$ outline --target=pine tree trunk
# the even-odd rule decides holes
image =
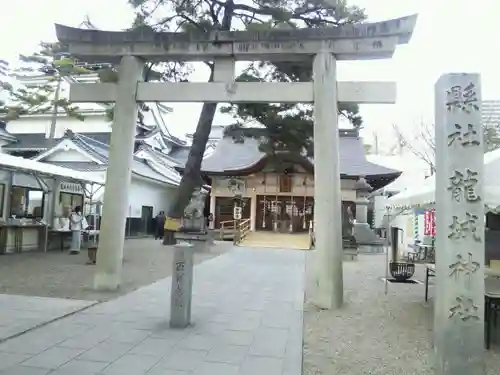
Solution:
[[[182,216],[185,208],[188,204],[195,189],[202,185],[201,166],[211,130],[217,107],[217,103],[204,103],[200,115],[196,130],[193,137],[193,141],[179,186],[177,190],[176,198],[169,210],[166,220],[179,220]],[[220,30],[230,30],[234,11],[234,0],[227,0],[224,5],[224,15],[221,24]],[[164,235],[163,244],[168,245],[175,244],[174,231],[169,230],[165,230]],[[213,83],[214,75],[214,67],[212,64],[210,77],[208,81]]]
[[[213,120],[216,112],[217,103],[204,103],[200,115],[197,127],[193,137],[193,141],[179,186],[177,190],[176,197],[168,212],[166,220],[173,219],[177,220],[181,218],[185,208],[188,204],[195,189],[202,185],[202,180],[200,172],[203,157],[212,127]],[[163,242],[164,245],[175,244],[174,232],[169,230],[165,230]],[[210,82],[214,78],[212,72]]]

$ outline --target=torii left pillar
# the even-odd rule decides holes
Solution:
[[[129,195],[138,109],[138,105],[136,100],[138,83],[143,80],[144,60],[131,56],[124,56],[121,60],[118,72],[119,80],[116,86],[116,101],[110,146],[109,161],[107,170],[104,197],[103,211],[97,255],[96,270],[94,278],[94,288],[98,290],[115,290],[119,287],[122,265],[126,220],[129,202]]]

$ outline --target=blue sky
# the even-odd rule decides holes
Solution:
[[[365,105],[361,108],[365,123],[364,136],[369,140],[376,131],[383,144],[390,141],[392,124],[396,124],[410,134],[415,126],[422,121],[432,123],[433,103],[433,86],[438,77],[445,72],[478,72],[482,74],[483,88],[483,99],[500,99],[498,64],[499,55],[496,50],[495,35],[500,35],[500,23],[497,19],[500,9],[500,3],[492,0],[477,0],[473,2],[464,0],[353,0],[349,2],[365,8],[371,21],[376,21],[419,13],[419,18],[415,32],[410,44],[400,47],[392,60],[352,62],[341,62],[338,69],[340,80],[392,80],[398,83],[398,100],[396,105]],[[83,2],[55,0],[9,2],[9,7],[4,7],[0,30],[2,37],[2,57],[14,61],[18,53],[33,51],[40,40],[49,41],[55,39],[53,23],[57,22],[73,26],[78,25],[87,13],[100,29],[121,29],[130,25],[132,13],[125,0],[87,0]],[[200,104],[175,104],[173,113],[167,120],[175,134],[181,135],[194,129]],[[207,71],[202,67],[196,70],[193,78],[197,81],[207,80]],[[231,120],[221,115],[215,123],[226,123]]]

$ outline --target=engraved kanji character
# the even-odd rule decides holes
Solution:
[[[476,192],[476,186],[478,182],[478,173],[474,172],[467,168],[465,175],[459,171],[455,171],[453,176],[449,178],[451,185],[447,188],[452,192],[452,196],[457,202],[461,201],[462,194],[467,202],[476,202],[480,200],[480,196]]]
[[[467,212],[466,214],[465,220],[461,220],[456,216],[452,216],[452,223],[448,226],[451,231],[448,235],[448,238],[453,239],[462,239],[468,236],[472,236],[473,240],[480,242],[481,238],[477,231],[477,224],[478,216]]]
[[[474,124],[467,124],[467,131],[465,131],[460,124],[454,124],[456,131],[448,135],[448,146],[452,146],[455,143],[459,143],[463,146],[477,146],[481,144],[478,137],[478,132],[474,128]]]
[[[480,264],[478,262],[472,261],[472,253],[468,253],[468,260],[464,259],[461,254],[457,254],[456,257],[457,261],[449,266],[450,270],[449,276],[453,276],[457,277],[462,272],[465,276],[469,276],[480,268]]]
[[[448,111],[456,109],[462,110],[468,113],[479,110],[477,95],[475,86],[473,83],[469,83],[464,89],[461,85],[456,85],[447,90],[446,93],[447,99],[445,103]]]
[[[185,263],[186,262],[176,262],[176,271],[184,271]]]
[[[457,316],[463,321],[474,320],[478,320],[480,319],[477,313],[479,308],[474,302],[472,298],[457,297],[456,300],[458,302],[449,309],[449,314],[448,318],[450,319]]]

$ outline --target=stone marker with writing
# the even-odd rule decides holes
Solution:
[[[436,358],[436,375],[485,375],[484,352],[484,221],[485,214],[483,196],[483,144],[481,122],[481,92],[479,74],[456,73],[443,75],[436,85],[435,119],[436,135],[436,234],[436,287],[434,309],[434,343]]]
[[[174,328],[184,328],[191,324],[191,306],[194,262],[193,259],[195,252],[205,249],[208,237],[205,218],[203,213],[207,191],[202,188],[197,188],[193,193],[190,201],[184,211],[179,231],[175,233],[175,237],[178,243],[174,247],[174,254],[172,278],[170,327]]]
[[[170,328],[185,328],[191,324],[191,307],[192,295],[193,273],[193,261],[194,245],[186,242],[182,242],[174,245],[174,253],[172,279],[171,296]]]

